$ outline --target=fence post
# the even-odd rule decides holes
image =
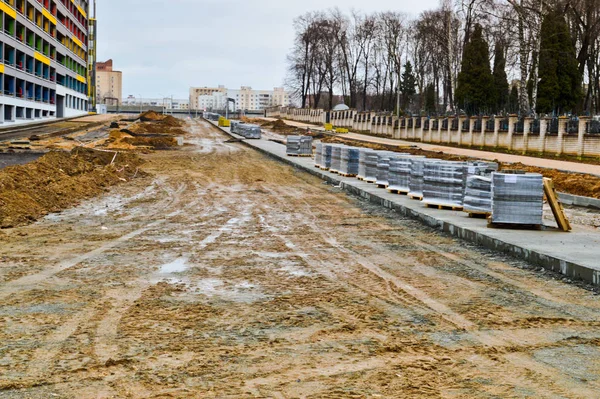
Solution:
[[[578,157],[582,157],[584,155],[585,145],[585,135],[587,132],[587,123],[591,120],[587,117],[580,117],[579,120],[578,130],[578,134],[577,153]]]
[[[548,118],[544,118],[540,119],[540,131],[541,149],[541,153],[544,154],[546,149],[546,145],[548,126],[548,122],[549,122]]]
[[[524,118],[523,127],[523,154],[525,155],[528,151],[529,140],[529,136],[531,131],[532,121],[535,120],[531,117],[526,117]]]
[[[558,138],[557,151],[557,155],[561,155],[564,151],[564,135],[566,132],[566,125],[567,117],[562,116],[558,118]]]
[[[496,117],[495,119],[494,117],[494,134],[493,138],[494,148],[497,148],[499,143],[499,134],[500,124],[502,120],[501,119]]]
[[[509,122],[508,129],[507,142],[507,146],[508,150],[512,150],[513,148],[513,137],[515,129],[515,124],[518,119],[519,118],[515,115],[510,115],[508,119],[508,124]]]

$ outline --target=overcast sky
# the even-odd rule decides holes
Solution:
[[[113,58],[115,69],[123,71],[123,95],[150,97],[174,96],[178,98],[187,98],[189,86],[215,86],[221,84],[229,88],[238,88],[242,85],[264,90],[283,85],[286,68],[286,56],[293,43],[293,19],[310,10],[325,10],[336,6],[345,11],[353,8],[367,12],[391,10],[400,11],[417,16],[422,10],[434,8],[439,4],[439,0],[307,0],[299,1],[277,0],[97,0],[98,38],[98,62]]]

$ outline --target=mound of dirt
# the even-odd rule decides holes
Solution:
[[[183,126],[183,122],[180,120],[170,115],[168,115],[164,117],[164,119],[160,122],[163,124],[173,127],[179,127]]]
[[[164,116],[155,112],[156,111],[148,111],[141,114],[140,113],[139,119],[144,122],[153,122],[162,121],[164,118]]]
[[[120,153],[106,152],[79,147],[69,152],[53,151],[35,161],[24,165],[8,167],[0,171],[0,228],[9,228],[29,223],[51,212],[57,212],[72,206],[84,199],[100,194],[111,186],[143,174],[137,170],[143,161],[134,154]]]
[[[139,147],[154,149],[168,149],[177,146],[177,139],[173,136],[161,134],[146,134],[126,129],[121,130],[112,130],[107,141],[107,149],[135,150]]]
[[[186,132],[180,128],[176,127],[172,127],[169,125],[161,123],[136,123],[129,127],[128,131],[131,132],[143,134],[149,133],[152,134],[166,134],[176,136],[182,136],[186,134]]]

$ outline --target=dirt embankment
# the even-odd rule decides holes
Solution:
[[[49,153],[37,160],[25,165],[8,167],[0,171],[0,228],[8,228],[26,224],[52,212],[57,212],[74,205],[84,199],[100,194],[108,187],[131,179],[142,174],[139,170],[142,160],[134,154],[104,152],[78,147],[69,153],[56,151]]]
[[[562,172],[558,170],[529,166],[519,163],[512,164],[499,162],[500,170],[521,170],[531,173],[540,173],[545,177],[552,178],[558,191],[570,194],[595,198],[600,199],[600,178],[594,175]],[[453,161],[467,161],[475,158],[425,150],[413,147],[388,145],[363,142],[349,139],[328,136],[320,140],[325,143],[334,143],[350,145],[378,150],[382,150],[406,153],[414,155],[421,155],[431,158]]]

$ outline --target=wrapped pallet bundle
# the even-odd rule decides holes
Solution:
[[[341,154],[342,148],[347,147],[344,145],[336,145],[332,147],[332,155],[331,159],[330,172],[335,173],[339,173],[339,172],[341,165]]]
[[[378,155],[377,167],[376,180],[375,184],[380,188],[387,188],[388,184],[389,184],[388,179],[390,163],[390,159],[393,157],[394,153],[387,151],[381,151]]]
[[[238,124],[236,128],[236,133],[248,139],[260,139],[261,137],[261,129],[258,125],[250,124]]]
[[[322,165],[321,169],[329,170],[331,166],[332,159],[332,155],[333,147],[337,145],[333,144],[325,144],[324,147],[323,152]]]
[[[346,146],[342,148],[341,153],[341,160],[339,172],[342,175],[350,177],[358,175],[359,164],[359,160],[360,152],[358,148]]]
[[[411,167],[409,187],[410,190],[408,195],[413,199],[423,200],[424,171],[424,167],[426,163],[440,162],[436,159],[418,158],[411,158]]]
[[[542,225],[543,215],[543,200],[544,196],[543,177],[541,174],[530,173],[526,174],[516,174],[492,173],[492,208],[491,223],[527,225]]]
[[[319,168],[322,167],[323,152],[324,144],[320,142],[316,144],[315,155],[315,167]]]
[[[412,164],[411,160],[415,158],[426,158],[423,156],[415,156],[407,154],[398,154],[398,156],[394,157],[390,160],[390,167],[388,179],[389,184],[388,187],[388,191],[396,193],[408,194],[410,191],[410,184],[411,168]]]
[[[374,150],[363,148],[362,147],[359,151],[359,165],[357,177],[360,180],[364,180],[366,176],[366,166],[367,154],[371,152],[374,152]]]
[[[379,156],[380,151],[373,151],[365,153],[365,174],[364,181],[371,183],[375,183],[377,180],[377,168]]]
[[[455,208],[462,208],[466,181],[467,164],[463,162],[442,161],[436,162],[426,162],[423,171],[423,202],[428,205],[432,205]]]
[[[310,136],[288,136],[286,140],[286,154],[289,155],[304,156],[308,156],[312,155],[312,146],[313,138]]]
[[[464,200],[463,201],[463,210],[471,215],[475,214],[486,215],[491,213],[491,173],[498,171],[498,164],[494,162],[476,161],[468,163],[467,177]]]

